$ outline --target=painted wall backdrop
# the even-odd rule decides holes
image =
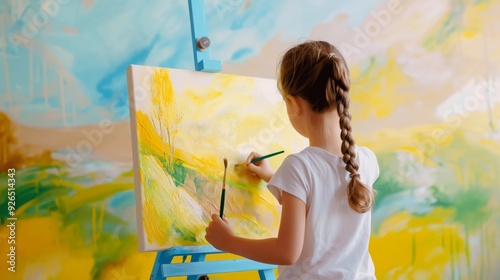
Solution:
[[[224,73],[269,78],[275,78],[276,59],[290,46],[308,39],[321,39],[333,42],[343,51],[351,67],[354,128],[358,143],[372,148],[378,156],[382,174],[374,187],[380,192],[373,213],[373,234],[370,248],[379,279],[496,279],[500,273],[500,244],[497,233],[500,228],[500,76],[500,1],[484,0],[402,1],[392,0],[316,1],[282,0],[206,0],[207,19],[212,44],[211,57],[222,60]],[[0,3],[0,279],[148,279],[155,253],[138,253],[130,132],[125,69],[130,64],[193,69],[187,1],[135,1],[49,0],[41,1],[13,0]],[[9,210],[9,175],[15,178],[15,209]],[[11,249],[15,244],[15,272],[10,272]],[[235,279],[235,275],[218,275],[210,279]],[[246,273],[238,279],[255,279],[256,274]],[[256,141],[253,148],[263,149]],[[262,129],[273,129],[271,123]]]

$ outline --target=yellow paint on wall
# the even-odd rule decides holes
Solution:
[[[149,279],[152,271],[152,267],[154,263],[156,257],[156,253],[152,252],[146,252],[140,253],[136,251],[134,252],[130,252],[127,256],[120,260],[115,263],[111,263],[104,268],[101,275],[100,279],[105,280],[113,280],[138,279],[136,280],[145,279]]]
[[[381,279],[441,279],[452,266],[456,268],[465,266],[466,248],[464,234],[457,225],[447,222],[446,219],[452,215],[454,211],[437,207],[432,211],[420,217],[413,216],[404,211],[394,215],[383,222],[379,231],[372,235],[369,248],[375,264],[377,276]],[[464,267],[462,273],[466,273]]]
[[[491,7],[492,3],[483,2],[469,7],[465,9],[461,26],[461,33],[463,37],[467,39],[471,39],[483,33],[486,26],[490,26],[490,23],[493,19],[493,13],[489,12],[493,8]]]
[[[379,64],[372,63],[366,70],[361,70],[361,66],[357,65],[352,67],[351,74],[353,81],[364,81],[361,83],[353,83],[350,93],[352,101],[356,103],[356,107],[351,108],[352,113],[359,120],[365,120],[374,117],[380,119],[388,117],[397,107],[404,103],[406,99],[405,95],[401,94],[399,89],[408,85],[408,77],[400,70],[395,58],[388,60],[385,65],[379,66]]]
[[[0,279],[73,279],[77,276],[81,279],[91,279],[90,276],[95,263],[93,247],[81,247],[76,241],[71,233],[71,229],[62,230],[62,224],[58,215],[54,214],[53,216],[24,219],[17,219],[16,224],[16,272],[12,273],[6,269],[7,259],[6,253],[1,255],[0,259],[5,266],[0,271]],[[0,228],[0,236],[7,236],[9,228],[5,226]],[[5,248],[2,244],[2,249]]]

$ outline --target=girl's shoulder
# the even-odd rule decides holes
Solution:
[[[359,154],[369,159],[377,161],[376,154],[369,148],[365,146],[356,146],[358,153]]]
[[[364,172],[368,173],[372,181],[370,185],[377,179],[380,174],[380,171],[377,158],[375,153],[370,149],[367,147],[362,146],[358,146],[357,148],[358,158],[358,162],[362,167],[363,165]]]

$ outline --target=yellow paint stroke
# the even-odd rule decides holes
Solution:
[[[478,3],[475,5],[468,6],[467,9],[464,9],[464,13],[462,16],[461,32],[463,37],[467,39],[471,39],[479,35],[483,34],[485,27],[489,27],[494,19],[492,17],[494,13],[491,13],[493,3],[482,2],[484,3]]]
[[[97,242],[96,225],[96,208],[95,204],[96,204],[95,202],[92,208],[92,239],[94,248],[97,248]]]
[[[140,149],[140,154],[153,155],[158,155],[163,154],[164,149],[163,142],[161,138],[154,128],[148,116],[144,113],[140,111],[136,112],[138,138]]]
[[[454,212],[447,209],[437,208],[422,217],[416,217],[405,212],[401,212],[392,216],[383,223],[379,232],[373,235],[370,244],[370,251],[375,263],[377,277],[387,279],[440,279],[447,274],[452,258],[456,258],[454,266],[464,265],[466,248],[465,238],[456,225],[446,223],[446,219]]]
[[[144,188],[143,215],[142,219],[149,243],[159,246],[165,246],[174,239],[181,244],[178,245],[188,245],[204,241],[204,230],[207,225],[209,217],[203,213],[201,208],[183,188],[177,188],[171,178],[165,172],[158,161],[154,157],[148,156],[144,156],[141,160],[141,168],[143,172],[142,184]],[[175,225],[175,230],[171,229]]]
[[[229,186],[226,191],[226,214],[239,219],[237,224],[244,225],[257,225],[253,230],[258,230],[259,234],[250,233],[253,228],[246,228],[243,236],[256,237],[269,236],[277,234],[277,230],[279,223],[280,210],[274,197],[266,188],[257,187],[237,188]]]
[[[169,70],[161,68],[162,69],[157,69],[153,72],[151,80],[151,94],[152,116],[155,124],[158,124],[157,129],[163,141],[167,143],[168,147],[164,146],[163,153],[163,157],[167,162],[167,167],[171,172],[173,169],[174,159],[174,155],[173,151],[174,147],[173,141],[177,130],[177,125],[181,118],[181,114],[178,109],[174,97],[174,93],[171,81],[169,75]]]
[[[101,201],[100,203],[99,201],[100,207],[100,213],[98,226],[99,232],[98,230],[97,234],[98,239],[101,235],[103,230],[103,224],[104,226],[103,220],[104,222],[104,218],[106,203],[105,201]]]
[[[137,248],[130,248],[129,253],[122,259],[117,262],[110,262],[102,271],[100,279],[120,280],[133,279],[149,279],[151,275],[152,265],[155,261],[156,253],[150,252],[152,253],[137,252]],[[176,279],[178,278],[170,278],[169,276],[168,280]],[[184,280],[185,277],[181,278]]]
[[[77,276],[82,279],[91,279],[92,272],[95,262],[95,252],[92,247],[85,246],[71,233],[69,227],[64,228],[60,215],[55,215],[48,217],[41,217],[25,219],[18,219],[16,226],[16,270],[15,274],[5,269],[0,270],[0,279],[73,279]],[[9,229],[6,227],[0,227],[0,235],[6,236]]]
[[[92,210],[92,230],[93,244],[96,249],[97,247],[97,243],[100,236],[102,232],[104,214],[105,212],[105,202],[101,201],[102,202],[97,202],[93,203]],[[99,217],[99,221],[97,221],[96,215],[97,217],[98,205],[99,207],[99,213],[100,213]]]
[[[388,60],[384,66],[379,66],[379,64],[372,63],[367,70],[361,70],[359,64],[351,68],[352,81],[361,80],[364,82],[353,85],[350,93],[352,101],[356,102],[356,106],[351,108],[352,115],[358,120],[365,120],[374,117],[378,119],[386,118],[399,106],[404,103],[406,99],[405,95],[401,94],[399,89],[409,85],[409,79],[399,67],[395,59],[393,58]]]

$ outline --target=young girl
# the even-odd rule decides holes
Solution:
[[[229,224],[215,215],[206,230],[206,238],[215,248],[261,262],[280,265],[279,270],[280,279],[375,279],[373,262],[368,251],[371,223],[371,208],[374,202],[374,196],[371,187],[379,175],[377,159],[372,151],[364,147],[356,146],[351,131],[351,116],[349,112],[349,73],[345,60],[337,49],[329,43],[321,41],[310,41],[296,46],[286,52],[281,61],[278,85],[285,101],[290,122],[296,131],[309,139],[309,146],[299,153],[288,156],[275,174],[267,161],[251,164],[250,160],[261,155],[253,153],[247,158],[247,168],[268,183],[268,187],[283,207],[278,237],[258,240],[236,237]]]

